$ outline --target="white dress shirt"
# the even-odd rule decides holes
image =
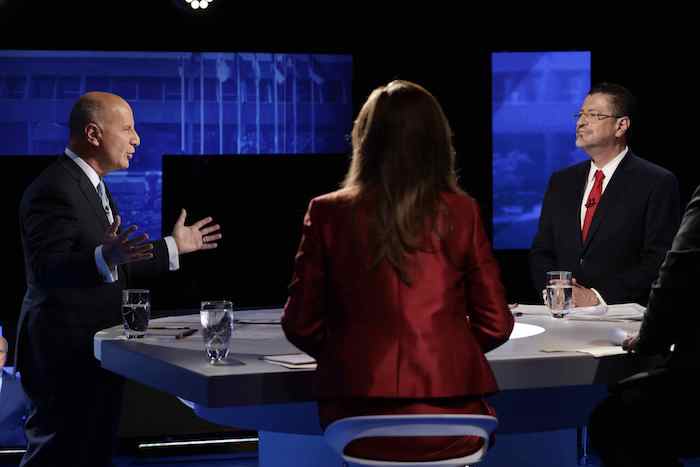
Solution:
[[[585,206],[589,195],[593,187],[595,178],[595,172],[600,169],[604,175],[601,195],[604,192],[615,171],[628,151],[628,147],[625,147],[623,151],[601,168],[596,166],[593,162],[591,162],[585,191],[581,204],[580,215],[581,229],[583,225],[587,208]]]

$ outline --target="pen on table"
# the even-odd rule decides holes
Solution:
[[[194,334],[199,330],[197,329],[189,329],[175,336],[176,339],[181,339],[189,336]]]
[[[149,329],[160,330],[187,330],[192,329],[189,327],[169,327],[165,326],[163,327],[153,326],[149,326],[148,330]]]

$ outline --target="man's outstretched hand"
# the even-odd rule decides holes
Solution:
[[[184,254],[196,251],[212,249],[217,248],[218,244],[215,242],[223,237],[220,231],[220,225],[216,224],[211,225],[213,221],[212,217],[207,217],[200,220],[189,226],[185,226],[186,214],[186,210],[182,209],[181,213],[174,226],[172,235],[177,245],[180,254]]]
[[[148,237],[147,233],[131,238],[128,237],[139,228],[135,225],[131,225],[120,233],[118,234],[119,227],[121,223],[121,218],[117,215],[114,221],[106,231],[102,244],[102,254],[105,261],[110,268],[123,264],[141,261],[148,260],[153,258],[153,247],[152,243],[147,243]]]

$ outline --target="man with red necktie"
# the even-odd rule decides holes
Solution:
[[[594,172],[594,181],[593,186],[589,194],[585,207],[586,208],[582,230],[582,239],[585,243],[589,232],[595,210],[602,194],[603,181],[605,176],[602,170],[599,169]]]
[[[539,291],[545,288],[545,272],[555,270],[572,271],[575,280],[574,305],[579,306],[633,302],[646,303],[650,287],[679,226],[680,210],[678,183],[675,176],[667,170],[634,155],[628,146],[629,133],[636,100],[625,87],[603,82],[591,89],[576,116],[576,145],[587,153],[592,159],[552,174],[544,199],[539,225],[530,253],[531,278]]]

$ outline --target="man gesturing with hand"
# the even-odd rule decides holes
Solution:
[[[122,229],[119,212],[102,178],[110,172],[127,168],[141,140],[135,129],[132,109],[125,100],[115,94],[90,92],[78,99],[69,116],[70,137],[65,153],[36,178],[24,193],[19,212],[27,285],[19,322],[16,364],[22,375],[22,386],[34,405],[25,425],[28,444],[21,466],[110,466],[121,404],[122,378],[102,369],[93,355],[93,338],[96,331],[120,323],[121,291],[141,278],[179,269],[179,255],[216,247],[221,235],[219,227],[208,217],[188,226],[184,209],[177,220],[171,235],[153,242],[134,225]]]

